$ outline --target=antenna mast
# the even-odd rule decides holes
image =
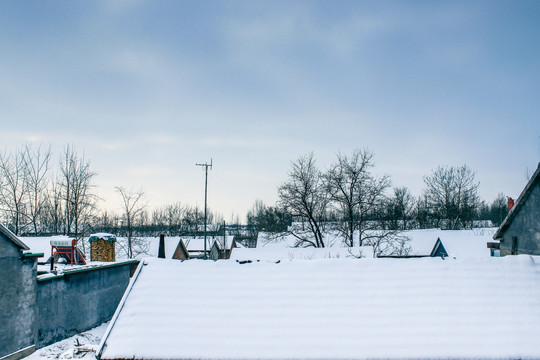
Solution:
[[[207,257],[207,189],[208,169],[212,169],[212,158],[210,164],[206,163],[202,164],[203,163],[197,163],[196,166],[200,166],[205,168],[205,194],[204,213],[204,258],[206,261]]]

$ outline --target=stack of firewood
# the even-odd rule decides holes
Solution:
[[[91,261],[114,262],[115,260],[115,245],[116,245],[114,241],[107,241],[103,239],[99,239],[91,242]]]

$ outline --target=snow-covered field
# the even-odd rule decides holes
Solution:
[[[408,239],[406,246],[410,247],[410,255],[429,255],[439,237],[451,257],[490,257],[490,252],[485,243],[493,241],[492,237],[497,228],[479,228],[470,230],[450,230],[432,229],[412,230],[401,232],[400,236]],[[233,250],[232,258],[241,260],[245,255],[251,254],[247,257],[256,257],[260,259],[275,260],[300,259],[336,258],[359,257],[373,257],[372,248],[368,247],[361,249],[357,247],[352,252],[343,247],[342,241],[336,234],[328,233],[326,240],[327,248],[323,250],[316,249],[304,250],[296,248],[292,250],[296,240],[293,236],[276,237],[265,233],[260,233],[257,245],[257,249],[262,251],[247,250],[242,249],[235,255]],[[29,246],[33,252],[44,253],[43,261],[49,258],[51,251],[50,241],[52,237],[21,237],[21,240]],[[159,237],[146,237],[138,240],[143,244],[145,251],[136,257],[158,256]],[[170,259],[176,248],[180,237],[165,237],[165,249],[166,257]],[[120,244],[117,244],[117,260],[127,259]],[[124,238],[118,237],[118,243],[126,242]],[[230,236],[228,242],[233,241]],[[87,242],[86,249],[90,248]]]

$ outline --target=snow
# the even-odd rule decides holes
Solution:
[[[413,230],[403,232],[402,235],[407,237],[411,240],[407,245],[412,248],[411,255],[429,255],[433,249],[437,239],[439,237],[449,256],[459,258],[464,258],[487,257],[491,256],[490,251],[487,247],[487,242],[494,242],[492,237],[497,228],[479,228],[470,230],[447,230],[435,229]]]
[[[473,358],[540,358],[540,258],[521,255],[502,258],[447,259],[435,258],[393,259],[327,259],[307,261],[265,262],[239,264],[233,261],[211,261],[193,260],[184,262],[151,258],[146,260],[125,301],[118,309],[116,322],[110,324],[110,334],[102,344],[102,358],[264,359]]]
[[[43,253],[44,257],[39,259],[39,261],[45,261],[50,258],[51,254],[51,240],[72,240],[72,238],[61,236],[54,236],[50,237],[18,237],[23,242],[30,248],[33,253]]]
[[[369,246],[359,247],[347,248],[343,247],[319,248],[282,248],[278,247],[262,248],[237,248],[233,249],[230,259],[239,261],[250,260],[254,261],[258,260],[267,261],[286,261],[303,260],[326,259],[339,259],[373,257],[373,248]]]
[[[100,341],[109,323],[105,323],[97,327],[81,333],[72,337],[68,338],[40,349],[24,359],[27,360],[50,359],[70,359],[72,358],[93,360]]]
[[[411,248],[410,255],[429,256],[436,242],[437,238],[440,238],[443,245],[451,257],[466,258],[483,257],[487,257],[491,256],[490,251],[487,247],[487,242],[494,242],[492,237],[497,228],[479,228],[470,230],[449,230],[433,229],[411,230],[400,232],[400,236],[410,239],[405,245]],[[276,237],[267,233],[260,233],[257,248],[266,250],[273,249],[285,249],[294,247],[297,240],[291,235],[280,237]],[[325,238],[325,242],[328,248],[340,248],[344,246],[337,234],[328,233]]]
[[[101,232],[99,233],[95,233],[90,235],[90,237],[94,236],[100,238],[116,237],[116,235],[109,233]]]

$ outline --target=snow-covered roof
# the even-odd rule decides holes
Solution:
[[[509,227],[513,220],[529,197],[529,196],[534,188],[539,183],[540,179],[540,162],[535,172],[529,180],[525,187],[516,201],[514,205],[505,218],[495,234],[493,236],[494,239],[498,239],[502,238],[505,231]]]
[[[192,251],[204,251],[204,238],[184,238],[183,240],[187,250],[191,252]],[[206,250],[209,251],[216,240],[215,238],[211,237],[207,237],[206,242],[207,245]]]
[[[176,249],[181,238],[177,236],[173,237],[167,237],[166,235],[165,239],[165,255],[166,259],[171,259]],[[159,246],[159,237],[153,237],[144,239],[148,241],[149,247],[148,255],[156,257],[158,256]]]
[[[365,359],[518,358],[540,358],[540,257],[521,255],[503,258],[453,259],[430,258],[404,259],[318,260],[274,263],[258,262],[242,265],[232,261],[215,262],[196,260],[185,262],[152,258],[146,260],[132,281],[109,326],[98,353],[102,359]]]
[[[101,239],[108,241],[116,242],[116,235],[108,233],[94,233],[96,234],[91,234],[88,239],[89,242],[97,241]]]
[[[14,244],[19,248],[23,250],[30,250],[30,248],[14,234],[6,227],[2,224],[0,222],[0,233],[4,235],[5,238],[10,241]]]

